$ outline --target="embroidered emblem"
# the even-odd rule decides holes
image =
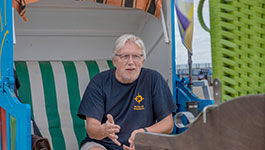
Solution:
[[[138,95],[134,98],[136,102],[138,102],[139,105],[140,103],[144,98],[138,93]]]

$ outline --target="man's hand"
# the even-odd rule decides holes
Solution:
[[[123,145],[123,149],[126,150],[134,150],[135,148],[134,141],[136,133],[143,132],[145,132],[144,129],[141,128],[141,129],[134,130],[131,134],[130,139],[129,137],[128,141],[130,144],[130,146],[129,147],[125,145]]]
[[[107,116],[107,120],[106,123],[103,124],[103,130],[104,136],[108,137],[109,138],[116,144],[119,146],[121,145],[119,141],[118,140],[119,137],[114,133],[119,133],[120,131],[120,127],[119,125],[115,125],[114,120],[112,116],[113,115],[108,114]]]
[[[133,147],[129,147],[125,145],[123,145],[123,150],[135,150],[135,149],[134,145]]]

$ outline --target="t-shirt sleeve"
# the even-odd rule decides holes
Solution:
[[[79,107],[79,110],[77,115],[82,119],[86,119],[86,116],[94,118],[100,121],[101,123],[104,113],[104,96],[100,80],[95,76],[89,83],[86,89],[82,99],[81,103]]]
[[[172,113],[176,108],[177,107],[175,103],[172,95],[167,83],[162,76],[158,72],[153,78],[155,82],[153,90],[153,96],[152,94],[153,100],[153,104],[154,116],[157,121],[160,121]]]

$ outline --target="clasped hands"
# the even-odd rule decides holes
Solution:
[[[103,127],[104,135],[109,138],[116,144],[119,146],[121,146],[121,144],[118,140],[119,137],[115,134],[120,132],[120,126],[115,124],[112,115],[108,114],[107,116],[107,120],[106,123],[103,124]],[[140,132],[144,132],[144,130],[142,129],[137,129],[132,132],[130,137],[128,141],[130,144],[130,146],[123,145],[123,149],[126,150],[134,150],[135,148],[134,144],[134,140],[136,133]]]

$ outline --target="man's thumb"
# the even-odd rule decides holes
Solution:
[[[107,118],[109,122],[114,124],[114,120],[111,114],[107,114]]]

